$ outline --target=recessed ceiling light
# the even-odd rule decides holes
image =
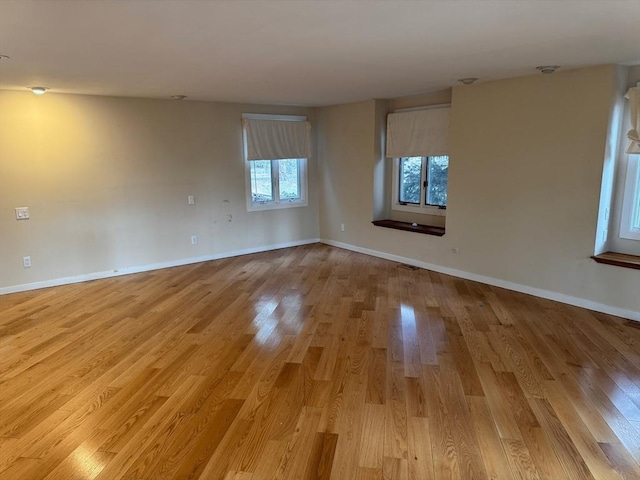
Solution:
[[[550,74],[554,73],[557,69],[561,68],[560,66],[556,65],[551,65],[549,66],[537,66],[536,69],[540,71],[544,74]]]
[[[187,96],[185,95],[174,95],[170,97],[175,100],[183,100],[187,98]]]
[[[46,87],[37,86],[35,87],[29,87],[32,92],[37,95],[42,95],[49,89]]]
[[[472,84],[478,80],[478,78],[473,77],[470,77],[466,78],[462,78],[457,81],[465,85],[469,85]]]
[[[10,59],[10,57],[6,55],[0,55],[0,59]]]

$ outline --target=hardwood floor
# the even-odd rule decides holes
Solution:
[[[0,297],[0,479],[222,479],[226,480],[307,479],[361,480],[368,479],[640,479],[640,325],[614,317],[318,244]]]

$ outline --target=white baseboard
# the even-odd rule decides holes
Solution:
[[[397,262],[411,265],[441,273],[511,290],[535,296],[616,316],[640,322],[640,312],[611,306],[576,297],[498,279],[451,268],[435,265],[409,258],[378,251],[353,245],[326,239],[320,239],[320,242],[333,246]]]
[[[428,263],[409,258],[331,240],[314,238],[297,241],[252,248],[210,255],[140,266],[128,267],[112,270],[92,273],[0,288],[0,295],[76,283],[125,275],[220,259],[321,242],[328,245],[397,262],[411,265],[449,275],[536,296],[640,322],[640,312],[623,309],[560,293],[536,288],[503,280]]]
[[[0,295],[76,283],[125,275],[191,264],[267,251],[304,245],[321,242],[318,238],[283,243],[209,255],[177,260],[147,265],[121,268],[112,270],[92,273],[69,277],[59,278],[43,281],[0,288]]]

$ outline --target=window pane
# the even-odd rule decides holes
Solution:
[[[289,200],[300,199],[299,170],[299,163],[297,159],[287,159],[285,160],[279,160],[279,195],[281,200]]]
[[[260,160],[258,161],[250,161],[251,177],[251,182],[252,202],[258,202],[273,201],[273,196],[271,170],[271,160]]]
[[[636,174],[635,183],[633,186],[633,199],[631,217],[631,231],[640,231],[640,164],[636,168]]]
[[[431,205],[446,206],[447,202],[447,192],[448,170],[449,156],[433,156],[428,158],[427,187],[426,204]]]
[[[411,203],[420,204],[421,180],[422,157],[404,157],[399,160],[400,176],[399,201],[403,203]]]

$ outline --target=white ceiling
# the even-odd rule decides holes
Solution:
[[[162,98],[177,94],[188,95],[188,99],[302,105],[327,105],[367,99],[398,97],[453,86],[460,77],[480,77],[481,81],[536,73],[534,66],[556,64],[566,69],[606,63],[638,63],[640,59],[640,0],[445,0],[397,1],[267,0],[244,1],[208,0],[0,0],[0,54],[12,57],[0,62],[0,89],[20,89],[36,85],[48,86],[52,92]]]

